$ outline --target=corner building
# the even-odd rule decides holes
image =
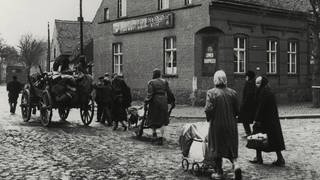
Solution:
[[[253,70],[258,75],[265,75],[270,79],[270,84],[281,102],[309,100],[311,95],[310,85],[309,56],[308,23],[307,18],[308,4],[301,4],[298,9],[295,5],[290,6],[289,0],[277,5],[271,4],[267,1],[257,0],[253,3],[246,0],[128,0],[103,0],[93,21],[94,57],[94,73],[96,78],[106,72],[123,74],[132,90],[135,99],[145,98],[147,83],[151,78],[153,68],[160,68],[169,82],[171,88],[176,96],[178,103],[201,104],[205,103],[205,94],[207,90],[213,87],[213,75],[216,70],[222,69],[226,71],[228,78],[228,86],[236,90],[241,95],[247,70]]]

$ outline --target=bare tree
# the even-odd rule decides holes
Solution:
[[[45,42],[43,40],[39,40],[35,38],[34,38],[32,34],[27,34],[22,36],[19,42],[18,48],[20,49],[20,54],[22,61],[24,61],[27,67],[27,71],[28,75],[30,73],[30,69],[32,66],[39,65],[40,61],[40,59],[45,50],[44,46]]]

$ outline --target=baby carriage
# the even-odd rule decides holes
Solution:
[[[199,176],[203,174],[209,173],[209,171],[214,171],[215,169],[215,165],[213,161],[210,161],[206,159],[206,154],[208,146],[207,138],[205,138],[207,133],[207,129],[204,127],[200,127],[202,126],[197,127],[196,124],[186,124],[182,129],[179,139],[179,143],[182,151],[182,155],[183,155],[181,164],[184,171],[188,171],[191,170],[192,174],[196,175],[194,176]],[[198,131],[201,129],[203,131]]]
[[[129,129],[131,128],[136,127],[138,126],[138,122],[141,122],[144,115],[144,106],[132,106],[128,108],[128,127]]]

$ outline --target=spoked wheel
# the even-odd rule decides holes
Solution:
[[[91,97],[88,103],[89,104],[85,106],[80,108],[80,114],[83,124],[87,126],[92,122],[94,114],[94,102],[92,98]]]
[[[21,106],[21,112],[23,121],[26,122],[30,120],[31,114],[31,109],[30,94],[29,90],[25,89],[22,94],[20,108]]]
[[[145,122],[145,118],[143,118],[141,124],[138,125],[138,128],[135,132],[137,137],[141,137],[143,135],[143,131]]]
[[[40,101],[40,107],[41,121],[42,125],[46,127],[50,124],[52,116],[52,102],[51,97],[48,91],[44,91],[42,95],[42,97]]]
[[[193,175],[198,176],[202,173],[201,172],[200,165],[197,163],[193,163],[192,167],[192,171]]]
[[[187,159],[183,159],[182,162],[182,167],[184,171],[188,171],[189,167],[189,163]]]
[[[69,108],[58,108],[58,112],[61,120],[64,121],[66,120],[69,114],[70,110]]]

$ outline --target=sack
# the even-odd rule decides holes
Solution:
[[[247,137],[247,143],[246,147],[250,149],[260,150],[262,151],[267,150],[269,146],[268,139],[268,138],[266,134],[258,133],[259,134],[255,134]]]

